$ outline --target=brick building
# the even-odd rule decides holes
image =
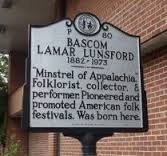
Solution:
[[[0,33],[0,50],[4,52],[9,52],[9,67],[9,99],[8,116],[7,133],[10,135],[15,135],[21,142],[22,148],[21,146],[20,156],[56,156],[77,156],[81,155],[81,146],[79,141],[62,135],[57,133],[32,133],[24,132],[21,128],[23,89],[25,74],[25,61],[27,54],[27,24],[45,24],[67,17],[73,18],[80,12],[90,12],[98,16],[101,21],[106,21],[111,23],[129,34],[137,35],[141,36],[142,59],[144,68],[144,75],[145,87],[147,94],[149,125],[149,131],[145,133],[116,133],[111,137],[104,138],[97,143],[97,152],[99,156],[167,156],[167,47],[167,0],[83,0],[70,0],[66,1],[62,0],[55,0],[49,1],[45,0],[27,1],[1,0],[2,2],[0,10],[0,24],[6,27],[6,32]],[[4,1],[12,2],[10,6]],[[5,9],[3,4],[7,4]]]

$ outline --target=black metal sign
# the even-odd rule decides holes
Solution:
[[[140,54],[140,37],[129,35],[116,27],[108,23],[101,23],[97,17],[89,13],[82,13],[77,15],[74,21],[67,19],[44,26],[30,26],[29,31],[29,55],[27,61],[26,75],[26,80],[24,92],[23,123],[23,127],[31,130],[44,131],[59,131],[68,132],[69,130],[87,132],[85,131],[99,132],[102,130],[106,132],[127,132],[146,131],[148,127],[147,120],[146,97],[144,90],[143,77]]]

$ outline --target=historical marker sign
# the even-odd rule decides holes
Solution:
[[[115,131],[128,131],[145,130],[147,125],[146,104],[144,95],[143,78],[141,70],[140,53],[140,41],[139,37],[130,35],[120,30],[111,24],[105,23],[101,24],[97,17],[89,13],[83,13],[76,16],[75,20],[66,19],[50,25],[40,27],[38,26],[31,26],[29,40],[29,57],[27,63],[28,68],[27,83],[25,86],[25,102],[24,109],[25,119],[23,124],[31,129],[52,130],[62,130],[70,128],[78,128],[88,130],[95,129],[100,130],[101,128],[108,129]]]

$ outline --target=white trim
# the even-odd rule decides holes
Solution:
[[[149,40],[142,43],[141,46],[142,55],[144,55],[152,52],[156,50],[157,49],[167,46],[167,30],[154,37],[150,39]]]

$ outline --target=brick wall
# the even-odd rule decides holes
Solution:
[[[28,156],[56,156],[56,142],[55,135],[56,137],[55,133],[29,133],[29,152]]]
[[[145,88],[147,92],[148,107],[149,125],[149,131],[146,133],[116,133],[111,137],[105,138],[98,142],[97,148],[98,156],[167,156],[167,88],[167,48],[165,47],[162,49],[157,50],[153,52],[153,53],[143,57],[144,66],[144,70]],[[167,30],[167,1],[165,0],[107,0],[83,0],[85,1],[67,0],[67,17],[73,18],[77,13],[82,12],[91,12],[95,14],[103,21],[107,21],[111,23],[125,31],[131,34],[140,35],[143,42],[164,31]],[[77,140],[66,137],[61,136],[61,156],[77,156],[81,155],[80,150],[80,144]]]
[[[27,153],[28,141],[28,137],[27,133],[20,128],[20,124],[21,122],[20,118],[8,118],[7,125],[7,134],[6,132],[7,136],[6,138],[7,140],[7,145],[9,148],[9,143],[11,142],[15,143],[17,142],[19,146],[19,151],[18,156],[28,156]]]
[[[48,156],[48,133],[29,133],[29,156]]]
[[[99,17],[101,21],[107,21],[127,32],[131,34],[137,35],[141,36],[142,41],[145,41],[161,32],[165,31],[167,28],[167,1],[165,0],[77,0],[79,1],[73,0],[68,0],[67,3],[67,17],[74,17],[77,13],[82,12],[91,12],[95,14]]]
[[[62,135],[61,134],[60,147],[60,156],[79,156],[81,152],[81,146],[80,142],[76,139],[69,137],[65,137]]]
[[[57,156],[56,153],[57,148],[56,147],[57,142],[55,141],[57,141],[56,138],[56,134],[54,133],[49,133],[48,136],[48,155],[46,156]]]
[[[116,156],[167,156],[167,99],[167,49],[155,51],[152,55],[148,55],[144,57],[144,66],[145,88],[147,92],[148,107],[149,125],[149,131],[146,133],[139,133],[125,134],[115,133],[113,137],[109,138],[105,138],[101,140],[98,144],[98,156],[110,156],[108,155]]]
[[[25,68],[25,58],[26,58],[25,54],[21,53],[17,54],[15,52],[11,52],[11,54],[9,56],[9,68],[8,85],[8,94],[11,94],[17,89],[24,84]]]

